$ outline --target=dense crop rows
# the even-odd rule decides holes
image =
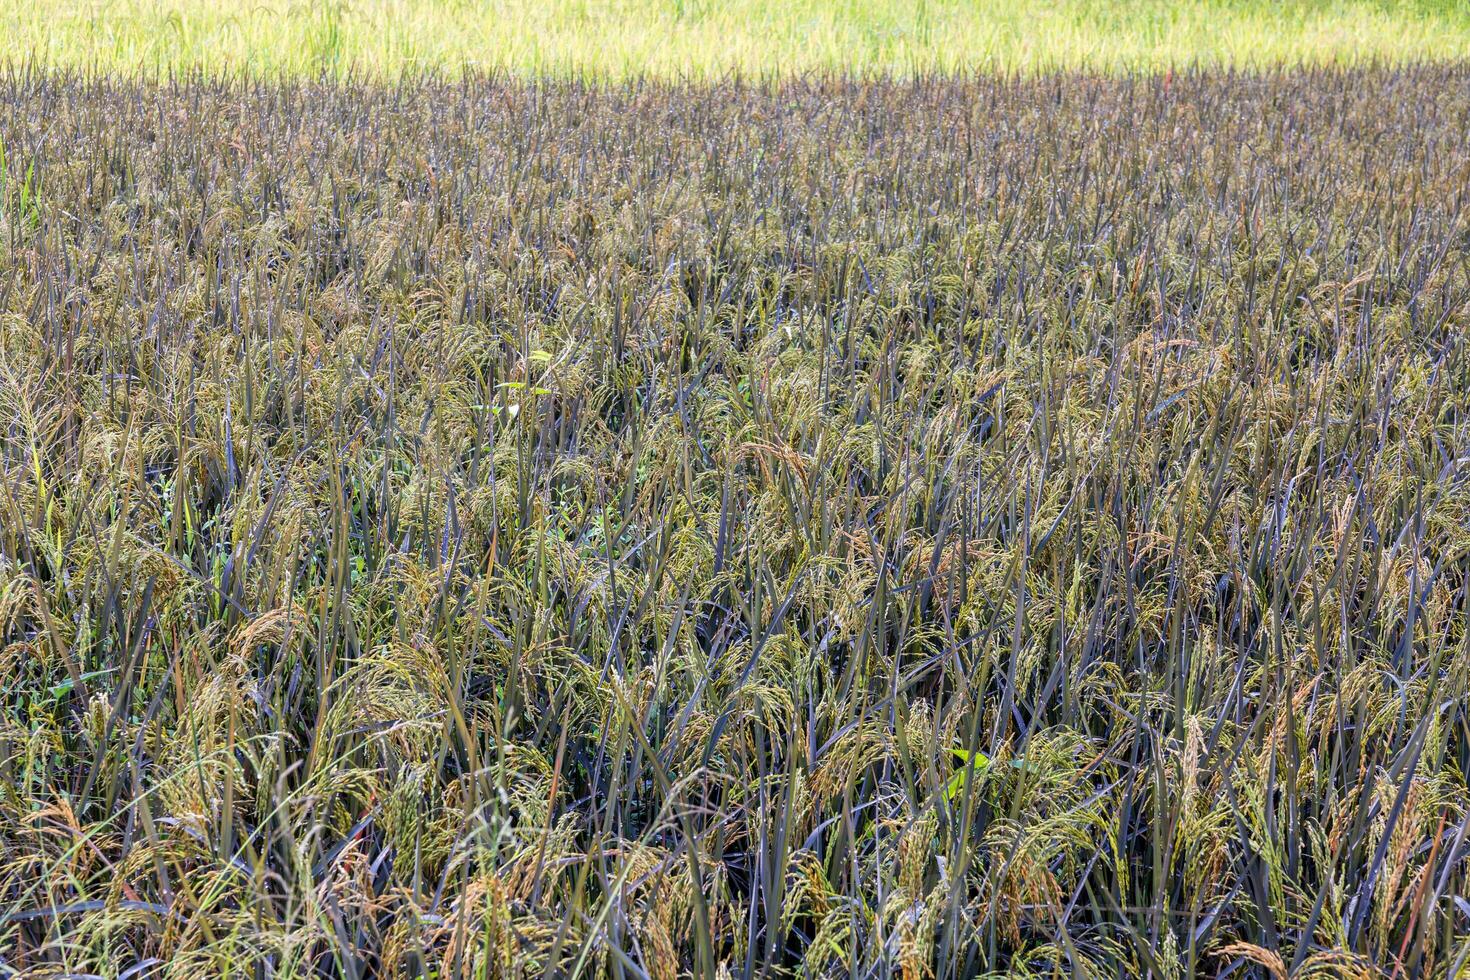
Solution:
[[[1470,68],[1341,73],[696,86],[493,83],[138,85],[42,75],[0,80],[0,969],[131,976],[608,975],[1035,975],[1448,976],[1467,955],[1470,578],[1470,151]]]

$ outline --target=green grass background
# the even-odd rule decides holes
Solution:
[[[147,74],[196,68],[264,74],[332,71],[390,77],[424,71],[507,70],[515,73],[684,76],[771,75],[833,70],[903,74],[940,70],[1149,69],[1197,64],[1351,63],[1462,58],[1470,54],[1470,0],[1114,0],[535,0],[14,0],[0,4],[0,60]]]

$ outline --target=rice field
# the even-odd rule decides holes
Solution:
[[[261,0],[15,0],[0,6],[0,64],[57,67],[155,77],[204,70],[212,75],[416,77],[427,72],[600,78],[769,79],[807,73],[911,76],[937,73],[1160,70],[1205,65],[1372,64],[1470,59],[1470,5],[1464,0],[803,0]]]
[[[1470,64],[1399,65],[702,80],[483,75],[137,76],[30,66],[0,78],[0,976],[132,978],[853,977],[1453,978],[1470,962],[1470,629]]]

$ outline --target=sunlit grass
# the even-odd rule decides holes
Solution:
[[[1470,54],[1470,8],[1450,0],[1340,0],[1333,2],[1230,0],[767,0],[565,0],[559,3],[536,0],[273,0],[240,4],[225,0],[41,0],[0,5],[3,59],[91,69],[150,73],[197,68],[265,73],[343,71],[382,75],[471,69],[525,73],[704,76],[736,72],[755,76],[833,70],[906,74],[944,70],[998,69],[1028,71],[1052,68],[1143,69],[1192,64],[1348,63],[1456,58]]]

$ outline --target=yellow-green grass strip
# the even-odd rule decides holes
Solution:
[[[385,78],[426,72],[503,71],[521,75],[704,77],[730,75],[765,77],[820,72],[905,75],[952,71],[1151,70],[1196,65],[1350,64],[1460,59],[1470,55],[1470,3],[1465,0],[1353,0],[1261,2],[1257,0],[596,0],[242,0],[37,0],[0,4],[0,59],[7,63],[144,75],[195,70],[266,75],[332,72]]]

